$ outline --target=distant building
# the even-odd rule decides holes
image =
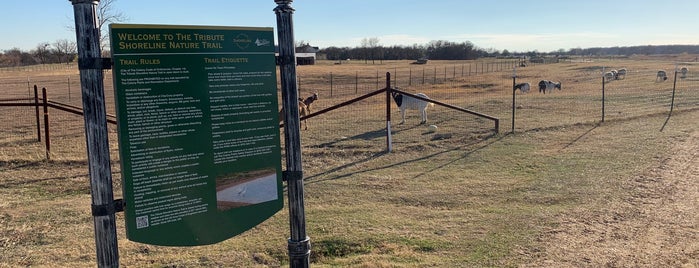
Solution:
[[[428,59],[426,58],[420,58],[418,59],[414,62],[411,64],[426,64],[428,63]]]
[[[314,65],[316,61],[317,53],[321,50],[317,47],[313,47],[308,44],[295,48],[296,64],[299,65]],[[275,47],[275,55],[278,59],[279,56],[278,47]]]

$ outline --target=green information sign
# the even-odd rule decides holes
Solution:
[[[123,183],[127,236],[130,240],[154,245],[187,246],[217,243],[250,229],[273,215],[283,207],[280,145],[275,60],[272,28],[112,24],[109,28],[114,66],[113,71]]]

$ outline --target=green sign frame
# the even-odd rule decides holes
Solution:
[[[149,244],[171,246],[191,246],[217,243],[246,231],[272,216],[283,207],[281,168],[281,151],[278,115],[277,86],[273,28],[269,27],[236,27],[126,24],[110,24],[110,32],[114,83],[127,238],[133,241]]]

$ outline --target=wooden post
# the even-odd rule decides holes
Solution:
[[[119,261],[115,219],[115,207],[113,195],[106,113],[104,93],[103,76],[100,42],[100,34],[97,24],[96,10],[99,0],[70,0],[73,6],[78,54],[78,60],[84,117],[92,202],[92,213],[94,220],[97,262],[97,267],[119,267]]]
[[[46,159],[50,161],[50,142],[49,121],[48,104],[46,88],[42,88],[42,96],[43,100],[42,107],[43,105],[44,125],[45,143],[46,153]]]
[[[40,119],[39,102],[38,93],[38,89],[37,85],[34,85],[34,96],[35,108],[36,116],[37,136],[37,141],[40,142],[41,142],[41,136]]]
[[[296,73],[294,40],[292,15],[294,10],[291,6],[292,0],[275,0],[277,6],[274,10],[277,20],[277,30],[279,46],[280,70],[283,108],[287,111],[284,115],[284,129],[286,164],[285,178],[287,182],[289,208],[290,236],[287,243],[291,268],[310,267],[310,256],[311,248],[310,239],[306,234],[306,226],[304,206],[304,186],[302,168],[298,106],[298,94],[296,82]]]

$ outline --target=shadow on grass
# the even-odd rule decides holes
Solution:
[[[469,156],[474,153],[479,151],[503,139],[508,134],[504,135],[493,134],[481,140],[477,140],[472,143],[467,144],[454,148],[449,149],[420,157],[374,168],[366,169],[360,171],[347,174],[341,174],[337,176],[325,179],[313,180],[326,174],[327,175],[367,162],[380,156],[388,154],[387,152],[380,152],[354,162],[339,166],[317,174],[303,178],[306,184],[318,183],[326,181],[341,179],[358,174],[372,172],[386,169],[398,166],[409,164],[414,162],[423,161],[445,153],[462,150],[475,145],[485,142],[484,144],[467,152],[460,157],[429,170],[427,170],[415,176],[416,179],[433,171],[444,167]]]
[[[57,167],[78,167],[87,165],[87,160],[57,160],[59,161],[51,160],[50,161],[44,160],[38,160],[36,161],[0,161],[0,172],[24,169],[53,169]],[[88,177],[88,174],[79,174],[81,175],[62,176],[58,176],[47,178],[37,178],[25,179],[14,181],[9,181],[0,183],[0,188],[46,182],[49,181],[54,181],[77,178],[80,177]]]
[[[582,134],[564,146],[560,151],[564,150],[576,143],[584,137],[591,133],[591,132],[597,128],[601,125],[601,122],[597,122],[599,123],[594,124],[592,128],[586,131]]]
[[[337,140],[316,145],[312,146],[314,148],[321,148],[335,146],[336,144],[346,140],[364,140],[368,141],[387,137],[386,136],[386,128],[375,130],[359,134],[349,137],[346,139]],[[392,128],[392,135],[393,135],[422,126],[424,125],[417,125],[399,130]]]

